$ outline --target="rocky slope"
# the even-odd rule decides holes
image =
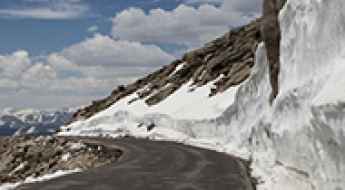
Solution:
[[[234,29],[223,36],[207,44],[202,48],[186,53],[181,60],[176,60],[172,63],[133,83],[126,86],[120,86],[113,91],[109,97],[98,101],[94,101],[91,105],[77,111],[73,116],[72,121],[80,120],[88,118],[101,111],[106,109],[115,103],[133,93],[137,93],[138,97],[128,102],[132,103],[140,99],[145,101],[146,105],[153,106],[163,101],[172,94],[176,92],[181,86],[191,81],[191,91],[212,82],[215,86],[209,89],[209,96],[213,96],[241,83],[248,78],[254,63],[256,47],[262,40],[260,32],[261,19],[258,19],[245,26]]]
[[[28,177],[37,177],[63,170],[70,170],[79,169],[83,170],[102,166],[108,164],[117,160],[122,153],[120,150],[106,147],[100,144],[96,144],[86,143],[81,140],[71,139],[59,137],[18,137],[14,138],[10,137],[0,138],[0,184],[18,182],[24,180]]]
[[[6,109],[0,113],[0,136],[7,136],[29,134],[35,135],[50,134],[55,133],[55,131],[67,121],[71,118],[73,111],[65,109],[66,110],[50,111],[26,110],[10,110]]]

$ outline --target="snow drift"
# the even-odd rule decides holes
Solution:
[[[288,0],[280,16],[282,34],[281,55],[280,93],[271,107],[268,101],[271,89],[269,84],[267,63],[264,44],[259,45],[256,54],[256,64],[249,79],[237,89],[227,91],[210,99],[198,99],[194,102],[185,97],[192,93],[197,97],[202,96],[202,92],[189,92],[182,89],[180,93],[176,93],[168,98],[167,108],[173,108],[174,111],[166,111],[163,103],[159,104],[152,108],[143,107],[139,104],[128,107],[127,103],[132,97],[125,98],[119,103],[85,121],[78,121],[67,127],[71,130],[60,134],[65,135],[110,135],[115,136],[129,134],[137,136],[181,141],[185,143],[211,148],[252,159],[253,163],[254,175],[261,179],[257,189],[273,190],[277,189],[286,190],[296,189],[303,190],[340,190],[345,189],[345,140],[344,132],[345,116],[345,63],[345,0]],[[209,109],[222,102],[226,102],[228,107],[219,109]],[[199,115],[211,115],[214,119],[200,120]],[[150,131],[144,127],[153,124],[157,127]],[[182,105],[173,103],[188,100]],[[197,107],[205,103],[209,105],[205,107]],[[193,114],[188,116],[193,109]]]

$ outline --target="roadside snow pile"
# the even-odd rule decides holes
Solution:
[[[216,95],[213,103],[209,103],[211,99],[203,99],[203,91],[189,92],[186,86],[178,93],[159,105],[149,108],[143,106],[139,104],[127,105],[131,97],[112,107],[84,121],[78,121],[67,127],[60,135],[108,135],[113,136],[130,135],[155,139],[174,140],[242,156],[253,160],[254,175],[259,177],[262,183],[258,185],[258,190],[289,190],[293,189],[306,190],[343,190],[345,186],[345,107],[345,75],[345,11],[345,0],[289,0],[281,13],[281,24],[282,34],[281,57],[280,93],[274,104],[270,106],[268,102],[271,89],[269,84],[267,63],[265,49],[263,45],[258,48],[256,56],[256,64],[249,79],[238,88],[234,102],[232,97],[233,91],[226,91],[222,96]],[[206,114],[195,115],[193,109]],[[219,109],[214,105],[223,105]],[[178,102],[184,102],[182,106]],[[225,111],[224,106],[228,107]]]
[[[259,48],[257,52],[256,70],[252,74],[251,78],[239,91],[234,105],[229,108],[219,120],[226,129],[225,138],[229,140],[229,144],[236,145],[240,148],[245,147],[250,153],[253,160],[254,174],[261,176],[264,183],[259,185],[258,189],[276,189],[289,190],[293,189],[308,190],[340,190],[345,188],[345,138],[344,134],[345,106],[344,102],[345,98],[343,82],[345,70],[344,64],[345,60],[345,22],[345,1],[339,0],[328,1],[324,0],[289,0],[282,12],[280,20],[282,32],[280,90],[279,96],[273,106],[269,106],[268,102],[270,89],[266,62],[264,48]]]

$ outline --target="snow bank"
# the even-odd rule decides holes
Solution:
[[[307,190],[317,189],[322,190],[327,189],[340,190],[345,188],[345,140],[344,136],[345,106],[344,102],[345,98],[343,83],[345,76],[341,73],[345,73],[345,35],[345,1],[339,0],[328,1],[324,0],[289,0],[281,15],[281,26],[282,30],[280,92],[275,103],[272,107],[268,105],[269,84],[265,57],[261,61],[259,56],[265,53],[263,48],[258,49],[257,69],[244,87],[239,90],[239,98],[233,107],[226,111],[221,121],[228,127],[229,143],[236,144],[239,148],[246,147],[253,158],[255,174],[261,177],[264,182],[258,189],[281,189],[285,190],[298,189]],[[238,133],[240,137],[231,135],[231,133]]]
[[[65,135],[106,135],[117,136],[129,134],[140,137],[148,137],[152,139],[160,139],[173,140],[242,156],[253,160],[253,174],[263,182],[258,186],[258,190],[289,190],[293,189],[306,190],[340,190],[345,189],[345,105],[345,74],[345,4],[345,0],[288,0],[281,14],[281,24],[282,30],[280,92],[274,104],[270,106],[268,102],[271,89],[269,84],[267,63],[264,46],[261,44],[257,51],[255,67],[250,78],[238,89],[234,100],[234,91],[227,91],[223,95],[214,97],[213,101],[206,98],[203,89],[189,93],[188,86],[184,86],[174,95],[159,105],[149,108],[139,102],[128,106],[127,103],[133,96],[85,121],[80,121],[68,126],[72,130],[60,134]],[[148,132],[147,127],[154,123],[156,127]]]

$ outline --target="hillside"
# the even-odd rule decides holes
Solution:
[[[150,107],[158,104],[162,102],[170,96],[176,93],[183,86],[188,85],[188,91],[191,92],[206,86],[207,94],[210,98],[239,85],[248,78],[254,63],[256,47],[261,42],[260,27],[261,19],[258,19],[245,26],[234,29],[223,36],[207,44],[202,48],[186,53],[181,60],[175,60],[174,62],[131,84],[124,86],[120,86],[113,91],[109,97],[98,101],[94,101],[91,105],[77,111],[74,115],[72,121],[87,119],[97,113],[106,109],[117,102],[135,93],[138,96],[133,96],[127,103],[132,104],[138,101],[144,102],[144,104]]]

